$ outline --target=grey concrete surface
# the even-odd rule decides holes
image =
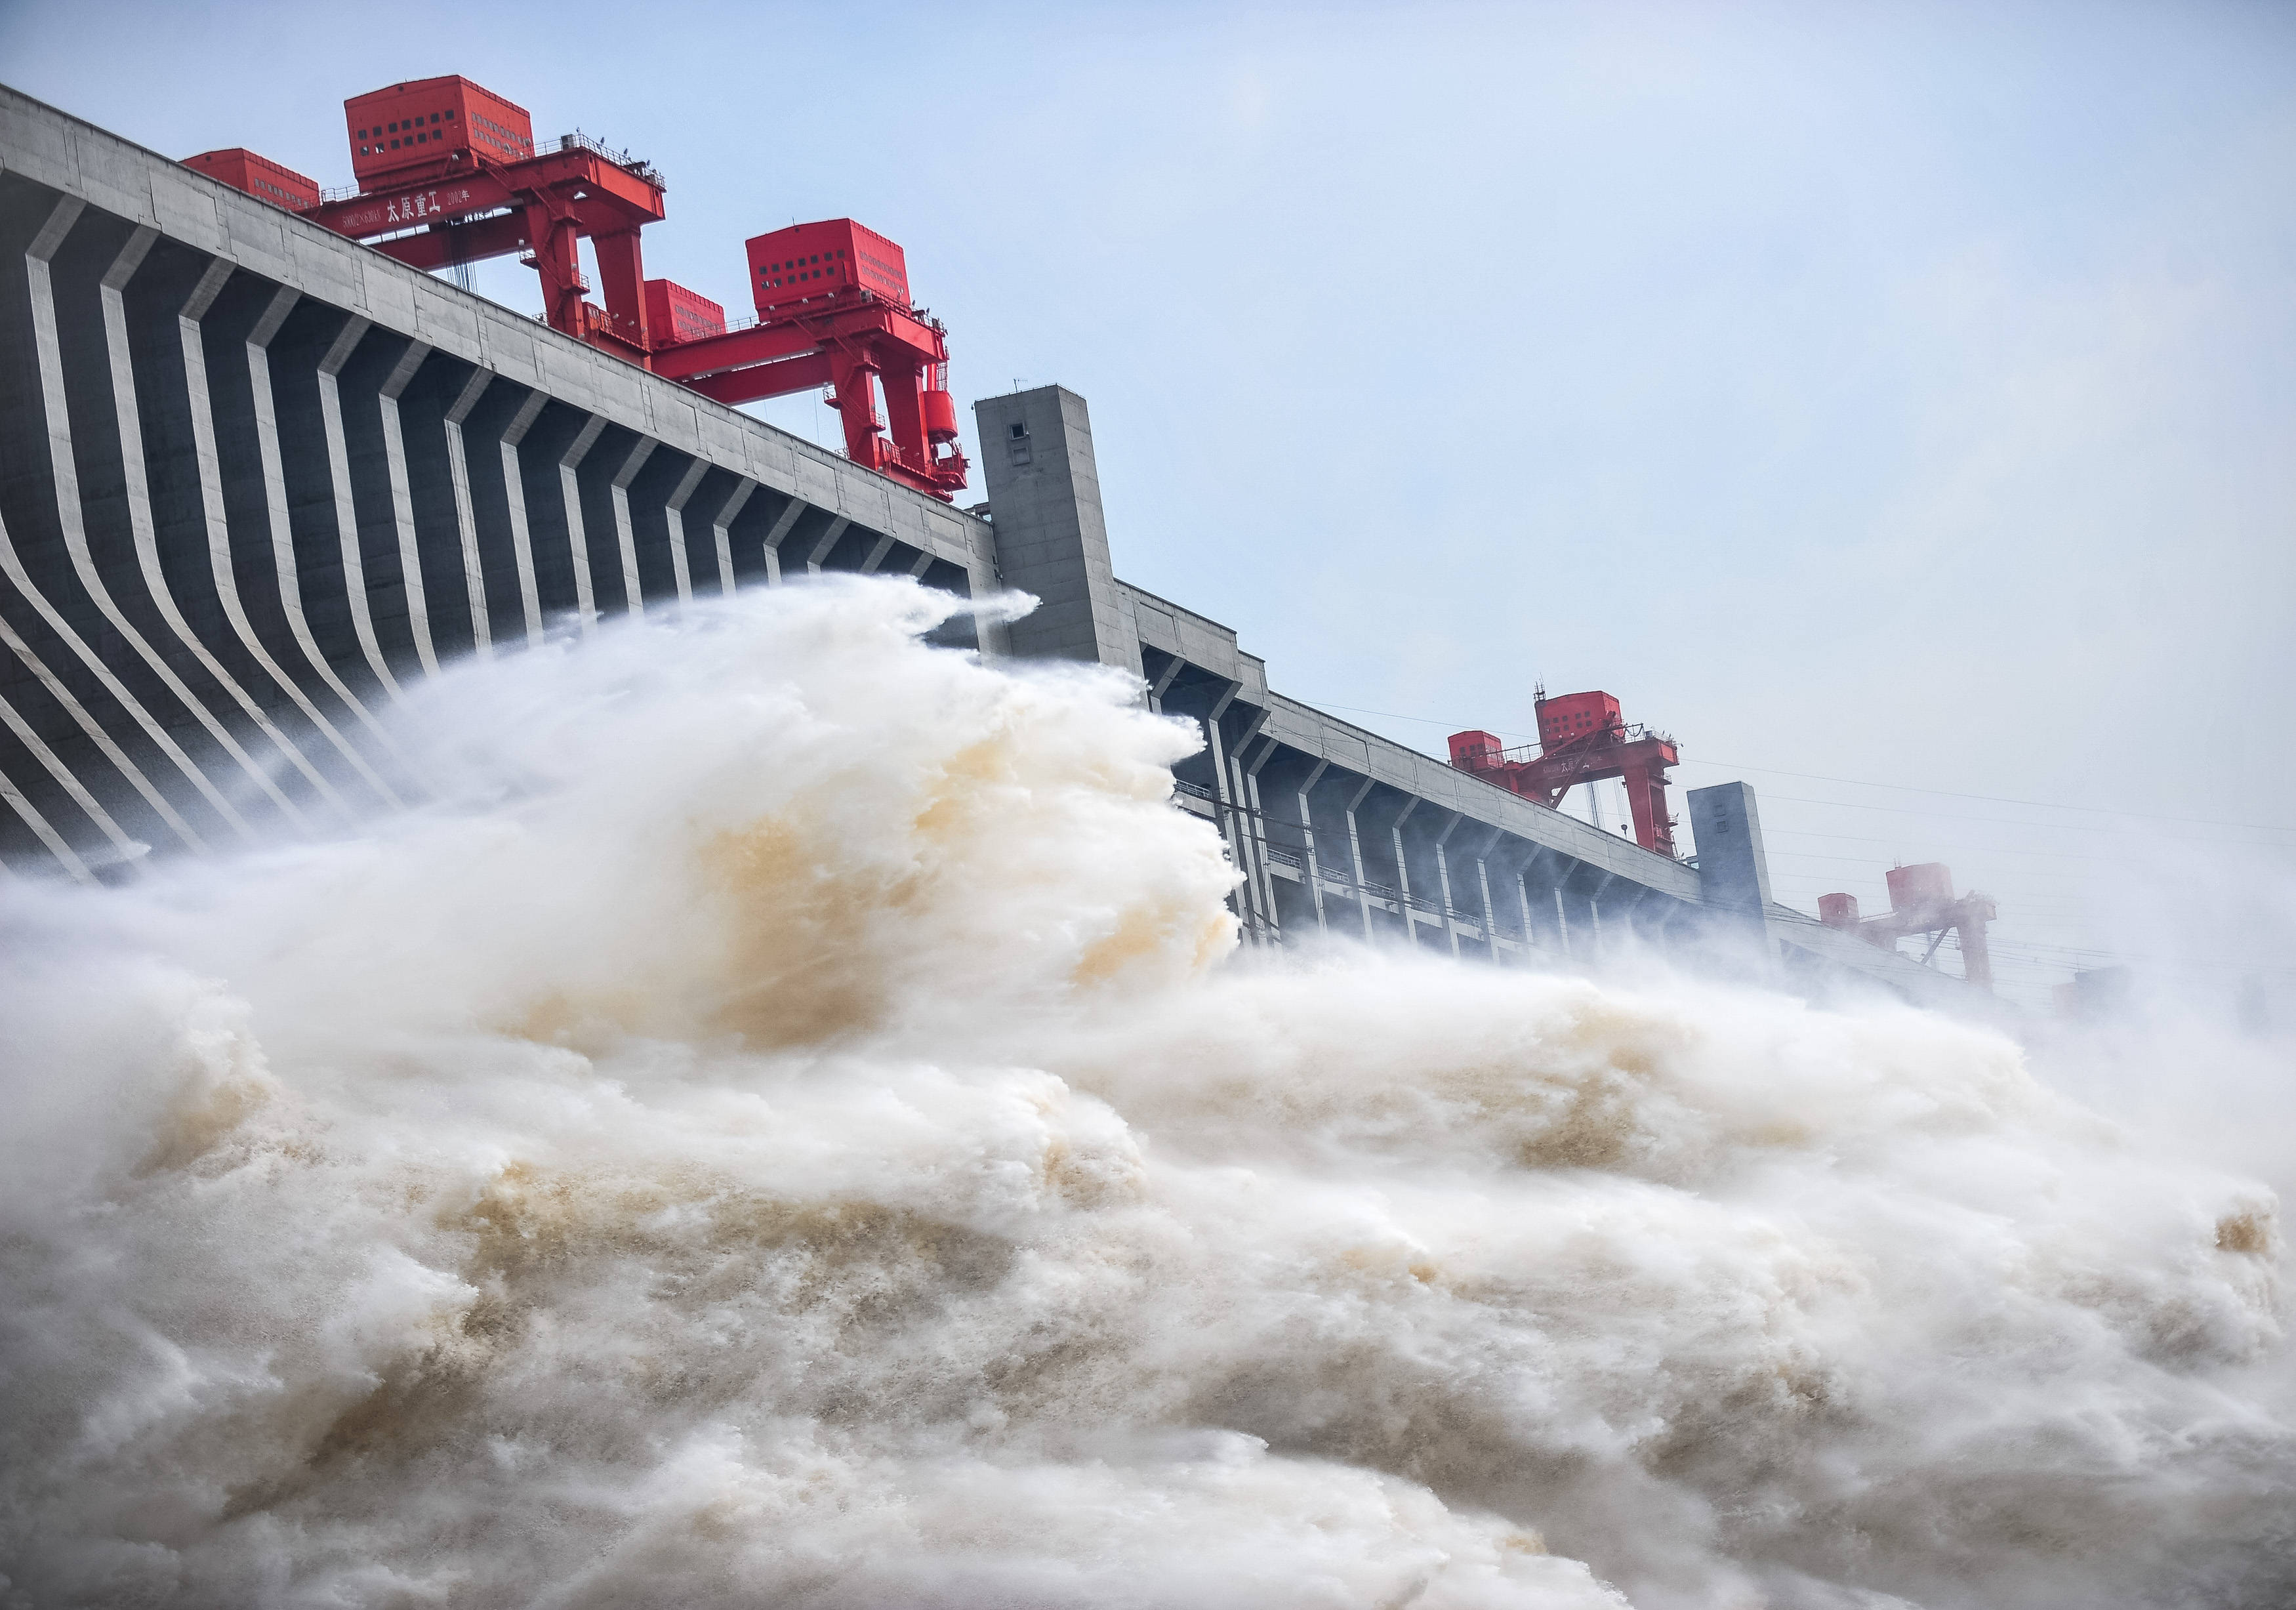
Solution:
[[[999,569],[1005,585],[1037,596],[1038,608],[1010,628],[1013,653],[1094,661],[1131,671],[1139,668],[1136,639],[1113,576],[1086,400],[1056,385],[981,399],[974,404]]]

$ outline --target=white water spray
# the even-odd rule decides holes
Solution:
[[[5,1178],[0,1187],[0,1602],[11,1606],[2285,1606],[2296,1594],[2296,1463],[2274,1198],[2262,1187],[2167,1160],[2035,1082],[2006,1040],[1906,1009],[1824,1014],[1777,997],[1685,982],[1629,986],[1347,952],[1283,968],[1236,959],[1216,837],[1168,805],[1168,766],[1192,742],[1099,670],[1004,675],[916,642],[948,605],[910,585],[802,586],[445,676],[401,723],[441,802],[346,842],[161,871],[132,891],[4,891]]]

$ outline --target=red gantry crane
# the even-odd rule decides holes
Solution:
[[[756,319],[730,329],[719,305],[670,281],[644,278],[639,232],[665,216],[663,179],[650,165],[576,133],[537,147],[527,111],[456,75],[393,85],[344,103],[357,186],[349,194],[326,194],[311,180],[242,148],[201,153],[185,164],[426,271],[515,254],[542,279],[545,319],[554,328],[730,405],[829,386],[853,461],[948,501],[968,479],[947,379],[945,327],[912,302],[902,248],[847,218],[768,232],[746,242]],[[591,241],[604,306],[589,302],[578,248]]]
[[[1626,785],[1636,842],[1660,854],[1674,857],[1673,822],[1666,806],[1667,769],[1679,761],[1677,745],[1671,736],[1624,724],[1619,702],[1605,692],[1591,691],[1547,698],[1541,687],[1535,694],[1539,744],[1506,752],[1495,734],[1474,729],[1452,735],[1448,741],[1452,765],[1552,809],[1577,784],[1617,777]]]
[[[1893,867],[1885,874],[1891,909],[1887,915],[1861,918],[1857,899],[1845,891],[1823,894],[1818,899],[1818,917],[1827,925],[1853,932],[1880,948],[1894,949],[1901,937],[1923,937],[1930,941],[1922,962],[1930,964],[1948,932],[1956,933],[1967,982],[1989,992],[1992,988],[1988,924],[1997,917],[1997,906],[1990,897],[1973,891],[1956,897],[1949,868],[1941,863]]]

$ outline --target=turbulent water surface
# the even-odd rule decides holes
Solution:
[[[6,1121],[0,1248],[0,1602],[9,1606],[2273,1606],[2296,1602],[2296,1460],[2271,1193],[2163,1154],[2038,1084],[2008,1040],[1906,1009],[1837,1010],[1708,984],[1588,981],[1346,951],[1279,968],[1237,957],[1216,836],[1168,805],[1168,763],[1193,743],[1096,670],[1005,676],[917,641],[948,603],[900,583],[811,586],[448,674],[396,719],[434,804],[324,842],[157,869],[131,889],[83,895],[19,881],[1,891]]]

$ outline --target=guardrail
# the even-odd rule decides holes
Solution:
[[[667,189],[666,182],[651,163],[628,152],[608,146],[604,143],[578,131],[559,136],[558,151],[585,150],[601,157],[658,188]]]

